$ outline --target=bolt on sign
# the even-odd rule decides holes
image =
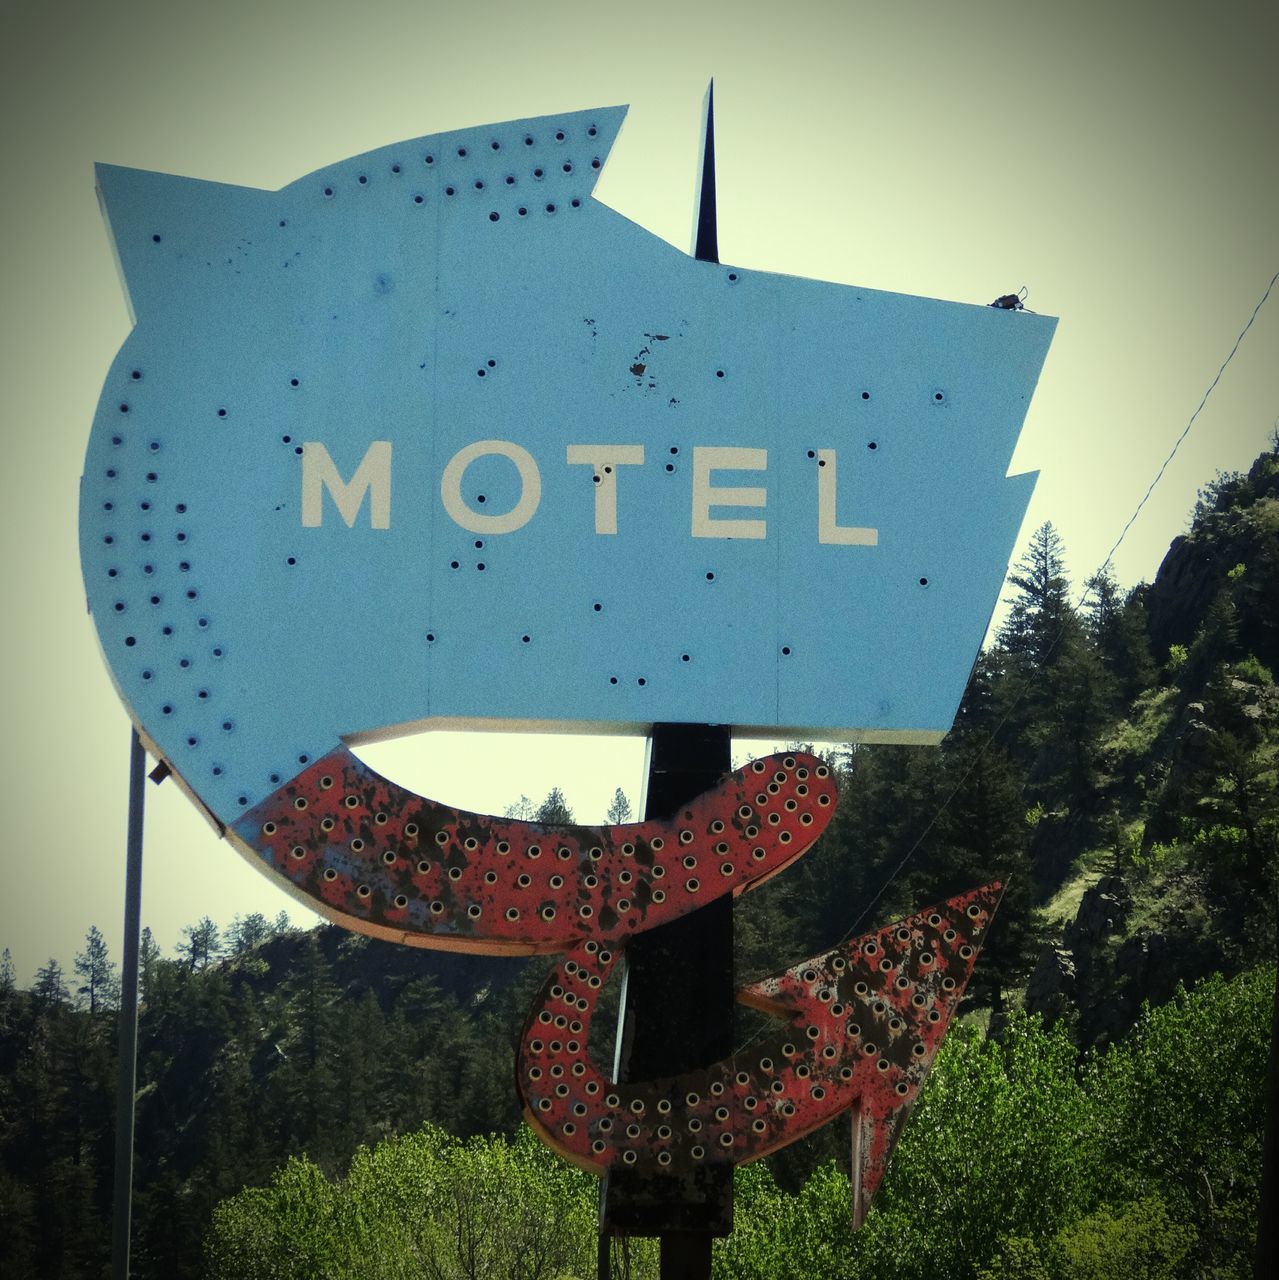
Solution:
[[[397,143],[266,191],[101,165],[97,184],[136,323],[108,373],[89,441],[81,492],[81,555],[88,599],[112,678],[144,740],[236,847],[333,920],[367,933],[417,945],[500,953],[563,952],[522,1037],[517,1077],[531,1119],[546,1140],[583,1165],[735,1163],[767,1153],[843,1110],[857,1116],[860,1218],[969,974],[999,893],[991,886],[861,938],[741,994],[779,1016],[778,1044],[686,1079],[612,1085],[584,1048],[594,1001],[627,938],[780,871],[810,846],[834,812],[835,778],[821,760],[798,753],[751,763],[667,821],[604,828],[539,826],[456,811],[383,780],[351,752],[363,739],[425,727],[566,727],[644,733],[654,722],[727,724],[744,733],[935,744],[949,728],[998,594],[1034,479],[1005,473],[1055,326],[1050,318],[775,275],[688,258],[593,197],[626,110],[609,108],[469,129]]]

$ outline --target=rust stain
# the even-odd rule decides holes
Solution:
[[[615,944],[728,893],[736,894],[787,866],[813,843],[833,815],[838,788],[830,769],[818,758],[798,752],[754,761],[685,807],[674,819],[604,827],[543,825],[470,813],[418,796],[376,773],[343,747],[309,766],[236,823],[234,833],[321,912],[350,929],[415,945],[480,952],[521,954],[561,952],[590,939]]]
[[[785,1026],[759,1043],[703,1070],[672,1078],[614,1084],[588,1055],[590,1024],[603,986],[618,959],[617,948],[593,939],[574,949],[552,972],[526,1025],[519,1049],[516,1077],[529,1121],[547,1143],[572,1162],[602,1175],[620,1164],[693,1181],[707,1164],[740,1164],[768,1155],[848,1110],[853,1112],[857,1143],[853,1177],[853,1220],[859,1225],[883,1177],[893,1148],[963,993],[1003,889],[996,882],[854,939],[739,992],[738,1000],[785,1019]]]

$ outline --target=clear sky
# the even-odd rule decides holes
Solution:
[[[130,323],[93,189],[95,160],[271,189],[346,156],[439,130],[627,102],[632,111],[596,190],[599,198],[678,247],[689,248],[700,105],[709,77],[716,80],[721,260],[746,267],[980,304],[1026,285],[1028,307],[1062,318],[1012,468],[1041,472],[1022,538],[1048,518],[1060,529],[1077,583],[1102,562],[1279,266],[1279,101],[1273,73],[1279,18],[1275,4],[1158,2],[774,3],[376,3],[116,0],[111,6],[51,0],[4,5],[0,60],[4,312],[3,627],[0,631],[8,792],[0,945],[11,948],[23,982],[52,954],[67,966],[93,923],[119,954],[129,724],[103,666],[85,607],[76,542],[77,483],[98,393]],[[643,743],[616,739],[485,739],[438,734],[369,751],[372,764],[429,796],[491,812],[561,785],[580,819],[599,820],[617,785],[638,797]],[[1250,463],[1279,419],[1279,297],[1272,296],[1115,561],[1124,585],[1151,578],[1205,480]],[[166,948],[200,915],[306,913],[218,840],[171,783],[148,791],[144,918]]]

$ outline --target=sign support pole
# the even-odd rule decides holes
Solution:
[[[732,896],[636,938],[628,945],[619,1019],[616,1078],[637,1079],[676,1074],[731,1055],[734,996]],[[710,1280],[713,1237],[730,1233],[732,1225],[732,1168],[708,1169],[695,1187],[650,1175],[632,1178],[616,1173],[605,1180],[601,1194],[600,1280],[610,1280],[610,1227],[618,1234],[660,1234],[660,1280]],[[731,726],[654,724],[651,737],[644,820],[673,818],[682,805],[714,786],[731,768]],[[718,263],[717,215],[712,80],[704,104],[702,147],[694,238],[694,258]]]
[[[145,752],[135,727],[131,737],[124,923],[124,951],[118,1036],[118,1068],[113,1198],[112,1273],[114,1280],[129,1280],[137,1044],[139,944],[145,773]]]
[[[725,896],[690,914],[634,938],[627,946],[624,1001],[619,1018],[618,1079],[641,1079],[676,1075],[731,1056],[734,1000],[732,896]],[[647,1170],[614,1169],[605,1181],[601,1276],[607,1276],[607,1234],[661,1236],[661,1280],[709,1280],[712,1237],[729,1234],[732,1222],[732,1166],[718,1165],[699,1170],[696,1178],[683,1178]],[[731,735],[729,726],[658,724],[653,726],[645,819],[669,818],[720,780],[730,767]]]

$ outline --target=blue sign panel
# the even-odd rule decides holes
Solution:
[[[81,550],[88,597],[108,663],[135,721],[213,812],[230,820],[333,746],[409,725],[521,724],[635,728],[661,721],[730,723],[743,732],[934,743],[949,727],[997,596],[1034,479],[1005,473],[1056,322],[1049,318],[792,278],[692,260],[591,197],[625,110],[614,108],[438,134],[351,158],[272,193],[102,165],[97,179],[137,324],[108,374],[89,444],[82,489]]]

